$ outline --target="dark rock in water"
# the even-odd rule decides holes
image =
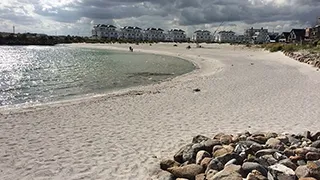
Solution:
[[[198,88],[194,89],[193,88],[193,92],[198,92],[202,91]]]
[[[173,160],[168,159],[170,160],[162,160],[160,163],[160,168],[163,170],[167,170],[167,169],[172,167],[176,167],[180,166],[180,163],[177,162]]]
[[[210,139],[211,138],[205,137],[207,136],[198,135],[194,137],[193,138],[192,143],[195,143],[193,144],[197,143],[201,143],[202,141],[206,141]]]
[[[308,152],[306,155],[305,159],[308,160],[312,160],[310,161],[315,160],[319,160],[320,158],[320,153],[314,152]]]
[[[266,155],[271,155],[277,152],[278,152],[278,150],[272,149],[261,149],[263,150],[259,150],[255,155],[256,157],[260,157]]]
[[[291,180],[296,180],[296,176],[294,171],[291,169],[281,164],[275,164],[277,165],[269,166],[269,170],[272,175],[276,178],[274,179],[278,179],[282,180],[280,179]]]
[[[156,179],[159,180],[175,180],[176,179],[170,172],[166,171],[162,171],[158,174],[157,175]]]
[[[244,177],[245,177],[251,172],[254,170],[256,170],[260,172],[263,176],[267,176],[267,171],[268,173],[267,169],[258,163],[252,162],[246,162],[242,164],[242,168]]]
[[[320,148],[320,140],[318,140],[314,142],[311,144],[311,147],[318,148]]]
[[[199,174],[203,173],[203,169],[202,166],[194,164],[190,164],[182,167],[176,167],[168,168],[167,172],[168,171],[174,175],[175,177],[180,178],[195,179],[195,176]]]
[[[206,173],[207,172],[210,170],[212,170],[221,171],[224,167],[224,166],[220,161],[216,159],[212,159],[208,166],[207,167]]]
[[[230,165],[228,166],[227,166],[221,171],[217,173],[211,178],[207,178],[207,180],[241,180],[243,179],[240,173],[241,167],[242,166],[234,165]]]
[[[205,158],[209,158],[212,156],[206,151],[202,150],[198,152],[196,156],[196,164],[199,164],[200,166],[201,161]]]
[[[296,164],[294,163],[288,158],[289,159],[286,159],[279,161],[280,164],[285,165],[285,166],[290,168],[295,171],[297,168]]]

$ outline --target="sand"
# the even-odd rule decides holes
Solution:
[[[191,140],[193,136],[200,134],[210,136],[219,132],[235,133],[247,130],[254,132],[259,131],[290,132],[295,133],[307,130],[315,131],[320,129],[319,117],[320,97],[320,72],[308,65],[300,63],[289,58],[280,53],[269,53],[261,50],[225,45],[211,45],[203,44],[204,48],[195,48],[194,43],[191,50],[186,49],[187,44],[179,44],[176,48],[171,44],[158,44],[153,46],[145,45],[133,45],[134,51],[162,54],[182,57],[195,63],[199,67],[195,71],[166,82],[142,87],[131,88],[105,95],[32,107],[12,109],[0,109],[0,179],[122,179],[156,179],[156,175],[159,171],[159,160],[170,157],[182,146]],[[128,51],[128,45],[98,45],[78,44],[73,46],[96,48],[123,49]],[[202,90],[197,93],[193,92],[194,87]],[[138,90],[141,95],[136,95]]]

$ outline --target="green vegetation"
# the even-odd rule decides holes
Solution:
[[[315,43],[303,44],[291,44],[277,43],[273,43],[260,45],[260,47],[270,51],[271,52],[276,52],[280,51],[287,52],[294,52],[303,50],[313,52],[320,52],[320,41],[319,41]]]

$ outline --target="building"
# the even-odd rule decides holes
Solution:
[[[117,39],[118,37],[118,32],[116,27],[112,25],[98,24],[99,25],[95,25],[92,30],[92,37],[95,38],[102,39],[100,38],[111,39]]]
[[[185,31],[184,31],[180,29],[173,29],[169,30],[165,37],[165,41],[176,42],[185,42],[187,41],[187,37],[186,36]]]
[[[253,27],[249,29],[246,29],[244,35],[248,37],[250,40],[251,38],[251,43],[257,44],[268,43],[270,41],[269,32],[268,34],[268,29],[264,29],[263,27],[260,29],[254,29]]]
[[[119,34],[118,39],[131,40],[137,41],[141,41],[143,38],[143,36],[142,29],[138,27],[126,26],[122,28],[121,27]]]
[[[292,29],[288,38],[288,41],[291,42],[295,43],[299,43],[305,40],[305,38],[306,30],[304,29]]]
[[[154,41],[158,42],[160,41],[164,41],[165,37],[164,30],[160,28],[148,28],[144,30],[143,36],[143,40],[148,41]]]
[[[215,35],[214,40],[215,42],[224,43],[233,43],[237,41],[237,36],[236,38],[235,32],[231,31],[221,31],[219,32]]]
[[[201,43],[202,42],[211,42],[212,40],[211,32],[206,30],[198,30],[194,32],[192,36],[192,41]]]
[[[290,32],[284,32],[280,34],[277,38],[279,42],[289,42],[289,38]]]

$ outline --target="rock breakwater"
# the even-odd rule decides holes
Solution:
[[[211,138],[205,136],[199,135],[193,138],[191,142],[180,149],[173,157],[173,159],[168,159],[160,161],[160,167],[164,171],[159,178],[165,180],[177,179],[181,180],[185,179],[194,180],[240,180],[244,179],[251,180],[283,180],[281,179],[290,180],[311,180],[320,179],[320,132],[315,133],[307,132],[299,134],[291,134],[285,133],[281,134],[273,133],[255,133],[245,132],[234,135],[220,133]]]

